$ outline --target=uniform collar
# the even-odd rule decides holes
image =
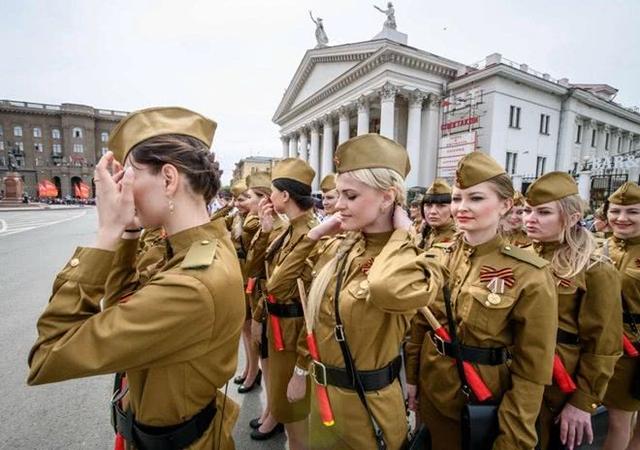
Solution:
[[[536,241],[532,244],[537,254],[545,258],[546,259],[550,259],[551,255],[563,244],[559,241],[547,242],[542,242]]]
[[[393,234],[394,230],[376,233],[363,233],[364,238],[365,242],[365,246],[368,248],[382,248],[388,241],[392,234]]]
[[[434,231],[437,233],[444,233],[450,231],[455,231],[455,224],[452,219],[452,221],[451,221],[445,225],[438,227],[434,227]]]
[[[309,225],[309,221],[314,218],[312,210],[308,210],[293,219],[290,220],[290,228],[294,230],[305,227]]]
[[[224,219],[218,219],[202,225],[187,229],[168,237],[165,241],[167,258],[170,259],[176,254],[190,247],[194,242],[208,240],[219,237],[224,235],[226,228],[224,223]]]
[[[463,247],[464,251],[470,255],[473,254],[477,256],[483,256],[492,253],[496,251],[502,247],[504,243],[502,236],[501,237],[498,233],[494,238],[482,244],[475,246],[468,244],[462,236]]]
[[[616,237],[617,236],[612,236],[613,241],[618,245],[623,247],[625,246],[629,246],[636,245],[640,244],[640,236],[636,236],[631,238],[624,239]]]

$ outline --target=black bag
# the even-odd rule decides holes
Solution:
[[[431,450],[432,445],[431,442],[431,437],[429,431],[424,424],[419,426],[419,427],[408,442],[404,450]]]
[[[632,331],[636,337],[640,334],[634,315],[629,313],[628,303],[624,295],[622,295],[622,302],[624,322],[628,323]],[[630,392],[631,397],[636,400],[640,400],[640,363],[636,357],[635,364],[634,375],[632,381]],[[634,342],[634,346],[637,347],[637,346]]]
[[[469,386],[464,372],[462,359],[458,357],[455,360],[458,373],[462,384],[461,388],[468,401],[464,406],[461,412],[460,423],[461,421],[461,450],[491,450],[499,431],[498,417],[497,415],[498,405],[492,404],[476,404],[472,403],[472,392]],[[452,310],[449,287],[445,286],[443,291],[447,317],[452,344],[456,349],[457,355],[461,355],[460,347],[460,343],[458,339]]]

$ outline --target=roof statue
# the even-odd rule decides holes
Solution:
[[[316,25],[315,36],[317,43],[315,48],[319,48],[326,47],[329,41],[329,40],[323,26],[323,20],[320,18],[314,19],[311,11],[309,11],[310,16],[315,25]]]
[[[386,19],[383,26],[385,28],[396,30],[397,26],[395,18],[395,11],[391,2],[387,2],[387,9],[385,10],[375,5],[374,4],[374,8],[386,15]]]

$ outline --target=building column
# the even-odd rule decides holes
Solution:
[[[306,127],[302,127],[300,131],[299,136],[300,136],[299,141],[299,157],[305,161],[308,161],[308,131]]]
[[[570,109],[570,105],[567,105],[566,109],[561,110],[559,129],[559,136],[557,145],[555,170],[565,172],[569,171],[571,167],[572,150],[575,139],[575,135],[576,113]]]
[[[289,157],[292,158],[297,158],[298,156],[298,137],[295,133],[290,136],[289,143]]]
[[[281,136],[280,139],[282,143],[282,158],[287,158],[289,153],[289,138],[286,136]]]
[[[398,89],[390,83],[385,83],[385,84],[380,91],[381,105],[380,130],[380,135],[393,139],[394,139],[395,119],[395,98],[398,92]]]
[[[319,125],[317,121],[313,121],[310,125],[310,136],[311,138],[309,156],[309,163],[316,173],[316,175],[314,179],[312,188],[317,191],[319,189],[320,171],[319,159],[320,151],[320,144]]]
[[[589,204],[590,198],[591,176],[591,171],[586,170],[579,172],[578,181],[578,188],[579,194],[582,199]]]
[[[426,109],[426,138],[421,155],[420,165],[422,174],[419,180],[423,186],[428,186],[435,180],[437,173],[439,139],[440,107],[440,98],[434,94],[430,94],[428,98],[428,103]]]
[[[343,143],[350,138],[349,133],[350,133],[349,126],[349,109],[343,106],[339,108],[338,112],[339,114],[339,130],[338,145]]]
[[[421,134],[422,108],[423,102],[425,98],[425,94],[416,89],[410,96],[409,101],[407,131],[407,145],[406,147],[411,165],[411,169],[406,179],[406,186],[409,188],[419,185],[420,154],[421,146]]]
[[[364,96],[362,96],[358,99],[357,104],[358,119],[357,124],[357,136],[369,133],[370,113],[370,108],[368,99]]]
[[[591,145],[592,131],[593,128],[591,119],[584,118],[583,123],[583,137],[581,145],[581,151],[579,165],[579,169],[581,170],[588,157],[590,158],[592,151]]]
[[[329,114],[323,117],[323,139],[321,163],[321,171],[319,179],[321,179],[333,171],[333,145],[334,147],[333,138],[333,117]]]

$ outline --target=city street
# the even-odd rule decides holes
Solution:
[[[0,449],[113,449],[113,438],[108,405],[112,387],[112,376],[104,376],[34,387],[26,386],[28,352],[36,337],[36,320],[48,301],[54,276],[65,263],[77,245],[89,245],[93,240],[97,219],[94,207],[54,211],[0,211],[0,309],[0,353],[4,356],[0,360],[0,372],[2,376],[2,395],[0,399]],[[237,449],[286,449],[283,435],[264,443],[250,441],[248,422],[259,414],[263,400],[260,389],[245,395],[237,394],[235,385],[229,384],[228,394],[242,406],[235,432]],[[243,357],[241,353],[239,367],[243,366]]]

